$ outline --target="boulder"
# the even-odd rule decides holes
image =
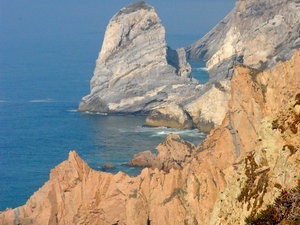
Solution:
[[[113,164],[109,163],[104,164],[102,165],[102,169],[115,169],[116,168]]]
[[[170,134],[164,141],[156,147],[158,154],[156,155],[149,151],[145,151],[134,155],[133,159],[126,163],[127,166],[140,167],[138,166],[145,167],[149,167],[153,169],[157,168],[158,169],[168,172],[172,169],[180,169],[185,161],[191,157],[192,152],[196,149],[195,145],[187,141],[182,139],[179,135],[175,134]]]
[[[125,164],[125,165],[133,167],[152,167],[153,161],[154,161],[156,156],[150,151],[149,150],[147,151],[141,152],[134,155],[132,160],[131,160]]]

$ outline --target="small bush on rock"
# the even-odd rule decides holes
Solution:
[[[283,190],[279,197],[275,199],[275,202],[271,205],[267,205],[267,209],[260,211],[257,215],[246,217],[245,221],[247,225],[273,225],[278,224],[293,225],[300,224],[300,179],[297,187],[290,190]]]

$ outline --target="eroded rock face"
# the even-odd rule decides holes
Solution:
[[[148,223],[152,225],[197,224],[244,224],[244,218],[264,207],[275,199],[281,189],[293,187],[300,178],[300,142],[299,137],[300,123],[297,108],[299,104],[300,76],[300,50],[298,50],[292,59],[286,62],[280,62],[271,70],[260,72],[244,67],[237,67],[232,80],[230,102],[227,114],[221,125],[214,129],[201,145],[194,147],[175,136],[170,136],[158,148],[160,161],[163,165],[155,169],[145,168],[138,177],[130,177],[120,172],[115,175],[93,170],[74,152],[70,152],[69,159],[61,164],[51,171],[50,180],[29,199],[25,205],[15,209],[9,209],[0,214],[0,224],[92,224],[109,225],[113,224],[126,225],[143,225]],[[179,162],[180,166],[174,167]]]
[[[247,216],[254,215],[268,204],[272,203],[274,200],[284,188],[291,188],[296,185],[299,179],[300,169],[300,137],[299,133],[300,121],[299,113],[297,115],[297,98],[300,88],[300,51],[298,50],[293,58],[289,61],[282,63],[278,63],[272,70],[259,73],[253,69],[239,68],[236,71],[232,81],[232,97],[230,108],[231,124],[233,125],[240,156],[233,165],[224,170],[225,177],[227,185],[226,189],[220,193],[218,199],[214,208],[210,224],[244,224],[244,220]]]
[[[224,81],[208,83],[202,86],[201,85],[196,89],[197,91],[195,95],[188,99],[183,99],[179,102],[175,103],[162,104],[162,105],[152,110],[146,119],[146,123],[151,126],[163,126],[175,128],[183,128],[183,129],[195,127],[202,131],[207,132],[211,131],[215,127],[220,126],[226,114],[228,107],[228,103],[230,96],[230,81],[226,80],[222,80]]]
[[[300,34],[300,3],[295,0],[238,0],[234,8],[218,25],[202,38],[187,48],[188,55],[192,58],[204,58],[207,62],[207,67],[212,79],[216,80],[232,76],[234,65],[240,63],[258,69],[264,69],[273,67],[276,62],[289,59],[300,45],[299,32]]]
[[[182,169],[183,163],[188,160],[186,159],[191,157],[192,153],[196,150],[196,146],[193,144],[180,138],[180,136],[175,134],[170,134],[165,140],[165,141],[158,145],[156,149],[158,152],[157,156],[150,151],[145,151],[134,155],[133,159],[126,164],[129,166],[136,166],[149,167],[153,169],[157,168],[164,171],[168,172],[172,169]]]
[[[181,97],[187,98],[195,94],[194,88],[198,83],[189,77],[191,69],[186,60],[185,52],[183,49],[173,50],[167,46],[165,38],[165,30],[160,20],[153,7],[143,2],[136,2],[120,10],[110,21],[107,27],[101,51],[96,62],[96,66],[93,77],[90,84],[91,88],[91,93],[82,99],[79,108],[80,111],[88,111],[107,112],[111,113],[118,112],[131,112],[148,111],[164,102],[168,102],[168,98],[172,95],[175,100],[179,94],[174,85],[184,85],[185,93]]]
[[[82,99],[79,106],[79,111],[87,111],[111,113],[118,113],[149,112],[153,111],[147,120],[148,124],[154,126],[164,126],[180,128],[190,128],[194,126],[208,130],[221,123],[227,108],[228,92],[225,91],[219,92],[210,89],[215,86],[211,83],[203,85],[199,85],[197,81],[190,76],[191,72],[191,67],[187,61],[185,49],[180,49],[174,50],[167,46],[165,38],[165,30],[153,7],[143,2],[137,2],[122,9],[111,19],[107,28],[101,51],[97,60],[93,77],[90,83],[91,89],[91,93]],[[207,104],[199,105],[199,102],[203,103],[210,101],[209,106],[216,109],[219,113],[208,115],[205,111],[207,112]],[[208,94],[211,97],[217,101],[211,101],[207,99]],[[208,93],[202,99],[202,94]],[[225,96],[221,98],[220,94]]]
[[[300,178],[299,102],[300,78],[300,50],[297,50],[292,58],[285,62],[278,62],[274,68],[262,72],[242,66],[236,67],[231,83],[230,100],[225,117],[219,126],[215,128],[201,145],[195,147],[175,136],[168,137],[165,142],[158,146],[158,165],[156,169],[145,168],[138,177],[131,177],[121,172],[115,175],[93,170],[74,152],[70,152],[69,158],[51,171],[49,181],[30,198],[25,205],[14,209],[8,209],[0,214],[0,224],[61,224],[140,225],[149,224],[153,225],[196,224],[244,224],[244,218],[256,212],[275,199],[281,189],[293,187]],[[111,56],[112,52],[123,60],[131,58],[122,56],[125,47],[137,41],[144,43],[133,26],[129,29],[119,29],[118,19],[128,17],[129,24],[137,18],[141,19],[137,26],[148,31],[152,29],[160,30],[154,37],[150,36],[148,41],[155,40],[151,47],[158,58],[157,64],[161,71],[174,71],[176,77],[181,77],[176,74],[176,68],[166,63],[166,52],[159,47],[166,45],[160,42],[161,25],[156,21],[157,17],[151,7],[142,3],[136,3],[120,11],[111,21],[113,29],[109,30],[105,38],[107,43],[99,57],[99,65],[95,72],[102,70],[106,71],[105,76],[96,75],[91,84],[93,93],[103,93],[89,96],[83,100],[82,107],[91,107],[89,110],[111,111],[125,109],[133,102],[143,102],[143,99],[127,97],[123,102],[105,101],[111,97],[105,95],[107,91],[118,86],[121,90],[131,83],[122,79],[132,79],[131,75],[137,70],[132,64],[128,63],[130,73],[125,73],[118,77],[118,71],[123,71],[124,64],[114,67],[112,62],[117,59]],[[274,10],[268,11],[271,5],[278,4],[274,9],[275,14],[291,8],[290,15],[283,21],[274,16],[275,20],[263,27],[258,26],[258,31],[264,31],[270,26],[278,26],[280,31],[285,28],[294,32],[296,25],[288,29],[287,22],[298,18],[293,7],[298,7],[297,1],[256,1],[261,8],[253,11],[247,6],[254,2],[240,0],[236,6],[241,8],[240,12],[247,9],[247,14],[240,14],[239,18],[244,18],[244,27],[255,22],[250,15],[257,13],[264,15]],[[225,42],[225,48],[216,46],[221,52],[212,65],[232,60],[231,53],[233,44],[226,43],[236,43],[238,32],[231,31]],[[264,48],[255,42],[243,54],[249,58],[244,60],[255,66],[258,58],[268,57]],[[207,88],[204,92],[187,100],[185,96],[181,97],[183,108],[211,89]],[[157,93],[163,94],[164,86],[142,95],[158,99]],[[178,96],[186,94],[183,84],[179,83],[172,86]],[[256,44],[263,49],[254,54],[257,58],[252,58],[246,52],[256,48]],[[289,51],[296,43],[291,34],[291,42],[281,48]],[[257,42],[255,30],[249,35]],[[138,110],[142,105],[147,103],[139,103],[134,110]],[[190,112],[191,116],[196,106],[192,105]],[[228,50],[230,58],[223,57]],[[222,30],[225,25],[221,24],[218,29]],[[154,66],[150,60],[147,65]],[[125,39],[118,39],[122,34]],[[257,14],[254,18],[262,18]],[[122,32],[115,36],[114,32]],[[147,16],[140,17],[140,13]],[[136,84],[144,80],[137,80]],[[163,56],[161,62],[159,56]]]
[[[154,162],[156,158],[155,154],[153,154],[150,150],[146,150],[148,151],[140,152],[138,153],[133,156],[133,159],[126,163],[125,165],[133,167],[152,167],[153,163]]]
[[[192,101],[185,105],[185,110],[192,119],[194,126],[200,130],[208,132],[221,124],[225,116],[228,109],[228,103],[230,96],[230,81],[226,80],[221,81],[213,83],[210,89],[206,92],[200,97]]]
[[[191,117],[185,112],[183,108],[176,104],[172,103],[171,104],[167,104],[165,107],[161,107],[157,109],[155,109],[148,115],[146,119],[146,123],[151,126],[160,126],[176,128],[182,128],[186,129],[191,128],[193,127],[193,123]]]

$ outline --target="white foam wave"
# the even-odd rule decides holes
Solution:
[[[205,137],[206,135],[205,133],[201,132],[197,129],[190,130],[186,129],[179,129],[163,127],[136,127],[138,128],[134,131],[139,132],[148,133],[152,136],[166,136],[171,134],[174,133],[184,137]]]
[[[200,67],[196,68],[192,68],[195,70],[198,71],[208,71],[206,67]]]
[[[66,111],[70,112],[78,112],[78,110],[76,109],[70,109]]]
[[[28,102],[33,103],[41,103],[54,102],[53,99],[33,99],[35,100],[31,100]]]
[[[108,114],[107,113],[95,112],[87,111],[85,111],[81,113],[87,114],[98,115],[100,115],[107,116]]]
[[[4,100],[0,100],[0,103],[5,103],[9,101]]]

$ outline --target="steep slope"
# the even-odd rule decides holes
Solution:
[[[289,61],[282,63],[278,63],[272,70],[259,73],[255,70],[246,68],[240,68],[236,70],[232,82],[232,99],[229,114],[231,117],[237,144],[240,150],[240,156],[233,165],[227,168],[224,172],[227,185],[226,189],[220,193],[214,209],[212,218],[210,224],[244,224],[244,220],[247,216],[256,214],[260,209],[273,202],[276,196],[280,194],[282,189],[295,187],[300,177],[300,113],[299,109],[300,85],[300,52],[298,49],[294,57]]]
[[[258,69],[264,69],[273,67],[276,62],[289,59],[300,45],[300,0],[238,0],[233,10],[213,29],[209,33],[186,49],[190,58],[204,58],[206,62],[211,78],[215,80],[231,77],[234,65],[240,63]]]
[[[170,152],[178,142],[183,146],[184,158],[177,158],[178,148],[171,158],[166,158],[169,168],[153,169],[145,168],[138,177],[130,177],[120,172],[115,175],[93,170],[74,152],[70,152],[69,159],[61,164],[51,171],[50,180],[28,200],[27,204],[15,209],[8,209],[0,215],[0,224],[67,224],[140,225],[149,224],[153,225],[196,224],[244,224],[244,217],[253,214],[275,199],[279,194],[281,189],[293,187],[300,178],[300,135],[300,50],[298,50],[290,61],[278,63],[273,69],[260,72],[250,68],[242,67],[236,67],[231,86],[231,98],[227,115],[221,126],[213,130],[203,143],[197,147],[193,146],[173,135],[160,145],[160,152]]]

